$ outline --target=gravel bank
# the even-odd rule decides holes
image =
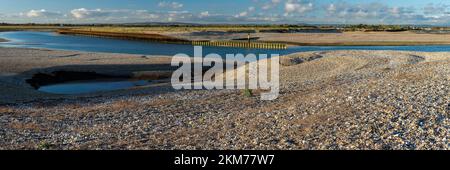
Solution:
[[[293,54],[283,59],[291,62],[281,68],[281,95],[276,101],[260,101],[257,91],[254,97],[245,97],[240,91],[232,90],[159,91],[155,93],[152,88],[143,89],[130,93],[82,98],[62,98],[58,100],[50,100],[42,99],[38,101],[0,106],[0,149],[450,149],[449,137],[450,111],[450,53],[426,53],[383,51],[331,51]],[[6,68],[1,72],[17,72],[20,68]]]
[[[260,32],[251,34],[252,37],[258,37],[260,41],[278,42],[282,42],[295,45],[307,45],[311,46],[320,45],[331,45],[335,46],[346,45],[373,45],[377,46],[390,45],[446,45],[450,44],[450,34],[438,34],[418,33],[407,31],[403,32],[355,32],[333,33],[266,33]],[[179,38],[193,40],[227,40],[239,38],[247,38],[248,34],[246,33],[242,33],[202,35],[202,33],[197,32],[196,34],[190,33],[168,33],[163,33],[163,34]]]

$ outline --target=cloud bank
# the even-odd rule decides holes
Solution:
[[[229,10],[234,12],[224,13],[216,12],[222,10],[212,9],[200,10],[187,9],[183,3],[174,1],[161,1],[157,3],[158,10],[151,10],[143,9],[139,10],[123,9],[101,9],[77,8],[62,12],[43,9],[34,9],[17,14],[5,14],[0,18],[0,22],[10,21],[23,22],[57,22],[80,23],[90,23],[94,22],[109,23],[144,22],[191,22],[224,23],[234,22],[241,23],[316,23],[333,24],[357,24],[361,23],[368,24],[438,24],[445,25],[450,23],[450,4],[441,3],[437,4],[430,3],[422,7],[405,5],[401,6],[392,6],[378,2],[368,3],[361,2],[357,3],[351,3],[344,1],[332,1],[328,3],[319,3],[319,1],[309,0],[252,0],[251,6],[246,7],[241,10],[235,9]]]

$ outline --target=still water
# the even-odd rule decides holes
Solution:
[[[70,50],[94,52],[126,53],[131,54],[154,55],[167,55],[172,56],[179,53],[183,53],[193,56],[193,46],[189,45],[169,44],[156,43],[152,42],[139,41],[105,38],[84,36],[68,35],[62,35],[51,32],[33,32],[20,31],[16,32],[0,32],[0,38],[11,40],[8,42],[0,43],[0,46],[7,47],[38,48],[65,50]],[[239,53],[246,54],[250,53],[259,54],[278,54],[283,55],[297,52],[316,51],[341,50],[391,50],[414,51],[435,52],[450,51],[450,45],[434,45],[430,46],[298,46],[290,47],[286,50],[266,49],[251,49],[228,47],[203,47],[203,55],[211,53],[216,53],[222,56],[226,54],[234,54]]]
[[[150,83],[149,82],[144,80],[136,81],[130,81],[125,80],[121,81],[103,81],[71,82],[42,86],[38,89],[39,91],[48,93],[59,94],[84,94],[96,92],[109,91],[124,89],[127,89],[135,87],[149,85]]]
[[[42,48],[47,49],[84,51],[91,52],[98,52],[121,53],[149,55],[165,55],[172,56],[179,53],[187,54],[193,57],[193,46],[189,45],[167,44],[148,42],[95,37],[68,35],[62,35],[50,32],[34,32],[21,31],[17,32],[0,32],[0,38],[8,39],[8,42],[0,43],[0,47]],[[259,54],[276,54],[283,55],[297,52],[316,51],[341,50],[391,50],[414,51],[435,52],[450,51],[450,45],[436,45],[432,46],[322,46],[301,46],[290,47],[286,50],[264,49],[251,49],[228,47],[203,47],[203,55],[214,53],[224,56],[227,54],[233,54],[240,53],[245,55],[250,53]],[[149,84],[145,81],[130,81],[125,80],[121,81],[106,81],[78,82],[69,82],[44,86],[40,87],[38,90],[43,92],[59,94],[78,94],[125,89]]]

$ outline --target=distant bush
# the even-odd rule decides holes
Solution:
[[[409,26],[395,25],[373,25],[359,24],[357,25],[349,25],[344,27],[345,31],[381,31],[396,32],[412,30],[413,29]]]

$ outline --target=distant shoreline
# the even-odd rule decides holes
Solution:
[[[443,35],[433,34],[419,34],[412,32],[344,32],[346,33],[334,34],[320,34],[316,33],[304,34],[294,34],[290,33],[282,34],[275,34],[271,33],[267,34],[256,34],[255,36],[261,37],[260,40],[270,42],[283,42],[291,45],[308,46],[412,46],[435,45],[450,45],[450,35],[448,34]]]
[[[406,31],[404,32],[347,32],[334,34],[332,33],[253,33],[252,36],[260,38],[256,41],[251,41],[255,43],[284,44],[288,46],[416,46],[439,45],[450,45],[450,34],[436,34],[418,33]],[[179,42],[183,44],[192,42],[193,41],[206,41],[211,42],[222,41],[227,42],[237,38],[246,38],[248,33],[236,33],[228,35],[192,35],[193,32],[183,33],[174,33],[169,31],[153,32],[143,32],[139,33],[127,32],[106,32],[86,31],[62,29],[58,30],[54,29],[53,31],[65,34],[73,34],[88,35],[93,34],[97,36],[121,39],[125,38],[129,39],[150,40],[162,43],[170,43]],[[6,42],[10,40],[0,38],[0,42]],[[105,31],[98,27],[99,31]],[[24,30],[17,30],[15,31],[26,31]],[[37,31],[44,31],[42,30],[36,30]]]
[[[301,43],[297,42],[281,41],[282,42],[276,41],[267,41],[265,42],[280,43],[285,43],[290,46],[422,46],[441,45],[450,45],[450,42],[399,42],[350,42],[328,43]]]

